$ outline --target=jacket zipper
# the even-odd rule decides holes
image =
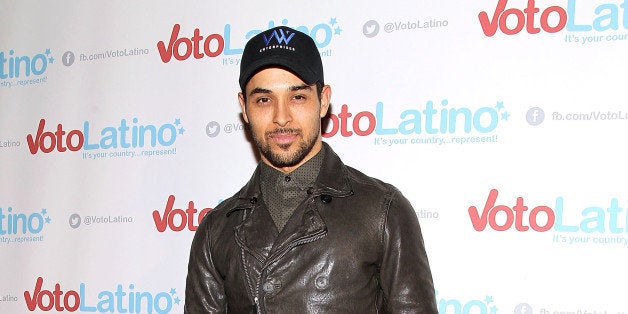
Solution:
[[[262,268],[259,276],[258,277],[258,283],[255,289],[254,301],[257,313],[262,314],[261,309],[259,297],[259,289],[262,284],[262,275],[268,265],[284,256],[289,250],[297,246],[312,242],[318,240],[324,236],[324,232],[319,232],[319,233],[300,239],[296,241],[291,245],[283,249],[280,254],[273,258],[269,258]]]
[[[289,250],[297,246],[312,242],[322,238],[325,233],[323,232],[319,232],[297,240],[293,242],[293,244],[283,249],[280,254],[268,259],[264,264],[257,279],[257,284],[253,292],[254,293],[253,297],[254,301],[255,311],[256,313],[260,314],[262,313],[260,301],[259,296],[259,289],[262,284],[261,279],[262,279],[262,275],[269,264],[279,259],[285,255]],[[343,195],[335,195],[335,197],[346,197],[354,194],[352,190],[348,193]],[[237,236],[236,239],[241,248],[246,247],[239,240]],[[311,197],[312,201],[321,194],[317,194]],[[245,269],[245,273],[248,278],[248,273]],[[244,257],[242,262],[244,263]],[[246,268],[246,265],[243,266]]]

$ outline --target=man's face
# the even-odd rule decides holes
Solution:
[[[267,68],[254,75],[246,85],[246,103],[243,95],[239,93],[239,99],[244,119],[250,126],[254,142],[260,151],[262,159],[267,163],[284,172],[289,172],[295,169],[316,154],[322,148],[321,123],[321,118],[326,115],[332,90],[329,86],[324,86],[319,100],[315,85],[308,85],[299,78],[290,72],[279,68]]]

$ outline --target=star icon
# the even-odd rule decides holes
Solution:
[[[486,303],[489,304],[493,302],[493,297],[491,296],[486,296],[485,299]]]
[[[47,213],[47,209],[46,208],[42,208],[41,213],[42,215],[46,215]]]
[[[45,54],[48,55],[50,55],[51,51],[50,53],[50,48],[48,48],[45,50]]]
[[[179,128],[178,133],[181,135],[183,135],[185,131],[185,129],[183,128]]]
[[[329,25],[335,25],[337,22],[337,18],[331,18],[329,23],[331,24]]]
[[[176,289],[175,288],[171,288],[169,293],[174,296],[176,293]]]
[[[500,109],[500,110],[504,108],[503,101],[498,101],[495,107],[498,109]]]
[[[180,303],[180,299],[177,297],[176,298],[175,296],[174,301],[177,305]]]
[[[46,217],[45,221],[46,223],[50,223],[51,222],[51,218],[50,217]]]
[[[492,306],[490,311],[491,311],[492,314],[496,314],[498,309],[497,308],[496,306]]]
[[[181,125],[180,119],[178,118],[176,118],[174,122],[174,124],[178,126],[180,123]]]
[[[47,60],[49,60],[49,63],[53,63],[54,62],[54,58],[52,57],[51,57]]]
[[[510,116],[508,112],[504,112],[500,115],[502,116],[502,120],[508,120],[509,115]]]
[[[336,35],[340,35],[342,31],[343,30],[339,27],[336,27],[334,30],[334,34]]]

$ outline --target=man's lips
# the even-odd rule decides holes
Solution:
[[[298,132],[291,130],[289,131],[278,131],[270,132],[268,136],[269,138],[270,139],[278,144],[287,144],[293,142],[298,136]]]

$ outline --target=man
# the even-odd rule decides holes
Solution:
[[[407,200],[396,188],[344,165],[328,144],[322,142],[321,119],[326,115],[330,103],[331,87],[324,84],[321,57],[311,37],[287,27],[281,26],[263,32],[250,39],[243,52],[239,82],[241,91],[238,96],[243,116],[261,156],[261,160],[250,181],[235,195],[221,203],[205,216],[197,230],[191,248],[186,288],[185,313],[215,313],[219,312],[256,313],[437,313],[434,288],[417,216]]]

